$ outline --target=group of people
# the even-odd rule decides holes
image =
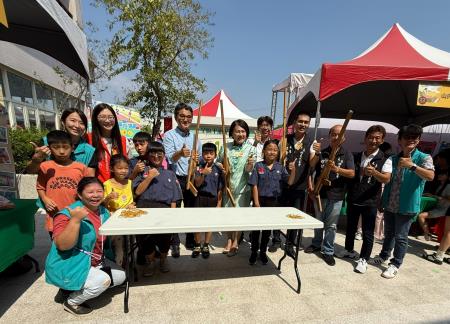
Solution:
[[[194,113],[190,106],[180,103],[175,107],[174,114],[178,127],[165,133],[162,141],[153,141],[151,135],[141,131],[132,138],[138,157],[131,157],[128,141],[121,135],[116,114],[108,104],[99,104],[94,108],[92,116],[92,131],[87,133],[87,117],[79,109],[67,109],[61,116],[63,131],[50,131],[40,145],[35,145],[35,152],[27,169],[29,173],[38,173],[36,188],[39,196],[38,205],[46,210],[46,226],[52,240],[52,245],[46,261],[46,281],[60,288],[55,300],[62,303],[65,310],[77,315],[87,314],[92,311],[86,301],[98,296],[109,287],[120,285],[125,281],[125,274],[120,266],[125,258],[121,240],[116,236],[112,241],[99,234],[99,228],[115,210],[126,208],[233,207],[265,207],[290,206],[305,210],[316,180],[325,166],[331,169],[329,186],[324,186],[320,193],[321,206],[314,200],[315,217],[324,222],[324,228],[315,230],[312,244],[305,249],[306,254],[320,251],[327,265],[334,265],[336,227],[344,199],[347,198],[347,228],[345,248],[338,256],[355,258],[354,241],[358,220],[361,215],[363,243],[355,268],[356,272],[365,273],[369,261],[378,264],[386,262],[394,250],[394,257],[382,275],[386,278],[393,278],[401,265],[407,249],[409,227],[420,210],[420,202],[425,182],[434,179],[434,167],[432,157],[417,150],[422,130],[419,126],[409,125],[400,129],[398,136],[401,153],[389,157],[380,148],[387,132],[381,125],[374,125],[367,130],[364,141],[366,150],[354,155],[344,148],[338,138],[343,126],[337,125],[329,130],[329,146],[322,149],[320,141],[316,141],[307,134],[311,117],[303,112],[297,115],[293,127],[293,133],[287,135],[285,162],[280,162],[281,145],[270,136],[274,121],[268,116],[258,118],[255,139],[250,139],[249,125],[243,120],[235,120],[229,127],[230,142],[226,144],[228,161],[224,161],[224,146],[218,150],[215,144],[198,142],[194,149],[194,134],[190,129]],[[144,265],[143,276],[152,276],[157,268],[164,273],[170,270],[167,258],[170,249],[173,258],[180,257],[180,239],[178,234],[138,235],[138,263]],[[264,265],[268,263],[267,250],[273,252],[281,247],[280,230],[251,232],[249,264],[253,265],[259,260]],[[192,257],[209,258],[212,233],[187,233],[185,247],[192,250]],[[371,260],[375,224],[380,200],[384,211],[384,241],[381,253]],[[231,258],[238,254],[242,232],[229,232],[222,252]],[[198,193],[195,197],[187,187],[190,159],[195,160],[194,183]],[[293,245],[298,231],[289,230],[284,247],[289,255],[294,255]],[[333,162],[328,158],[335,147],[338,151]]]

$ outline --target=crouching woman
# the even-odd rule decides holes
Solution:
[[[46,282],[54,285],[60,288],[60,293],[65,292],[66,298],[63,304],[65,310],[75,315],[84,315],[89,313],[93,310],[85,301],[97,297],[110,287],[122,284],[126,277],[125,273],[119,266],[104,258],[105,236],[99,234],[99,228],[110,216],[108,210],[101,205],[104,195],[102,183],[96,177],[85,177],[78,183],[77,192],[79,200],[56,214],[54,220],[53,242],[45,265]]]

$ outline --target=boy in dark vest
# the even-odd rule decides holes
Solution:
[[[357,253],[354,249],[355,231],[356,233],[359,216],[361,215],[363,235],[363,242],[359,258],[355,267],[355,271],[359,273],[365,273],[367,269],[367,262],[370,258],[373,247],[374,239],[374,231],[378,205],[383,183],[389,182],[392,170],[392,162],[386,158],[384,154],[378,147],[384,142],[386,131],[384,127],[380,125],[373,125],[366,132],[364,142],[366,149],[354,155],[355,172],[355,176],[349,183],[347,198],[348,205],[347,210],[347,222],[345,246],[345,250],[336,256],[344,258],[348,257],[353,259],[357,257]]]

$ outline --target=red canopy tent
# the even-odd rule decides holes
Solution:
[[[367,50],[357,57],[351,60],[335,64],[325,63],[302,91],[289,108],[288,113],[290,125],[299,111],[312,113],[319,110],[322,117],[344,118],[349,109],[354,110],[354,119],[381,121],[400,127],[409,123],[415,123],[425,126],[433,124],[450,123],[450,109],[417,106],[417,92],[420,81],[448,81],[450,69],[450,53],[438,49],[424,43],[405,31],[399,24],[395,24],[392,28]]]

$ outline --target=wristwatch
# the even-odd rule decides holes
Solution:
[[[410,171],[415,172],[417,168],[417,166],[418,165],[414,164],[409,168]]]

